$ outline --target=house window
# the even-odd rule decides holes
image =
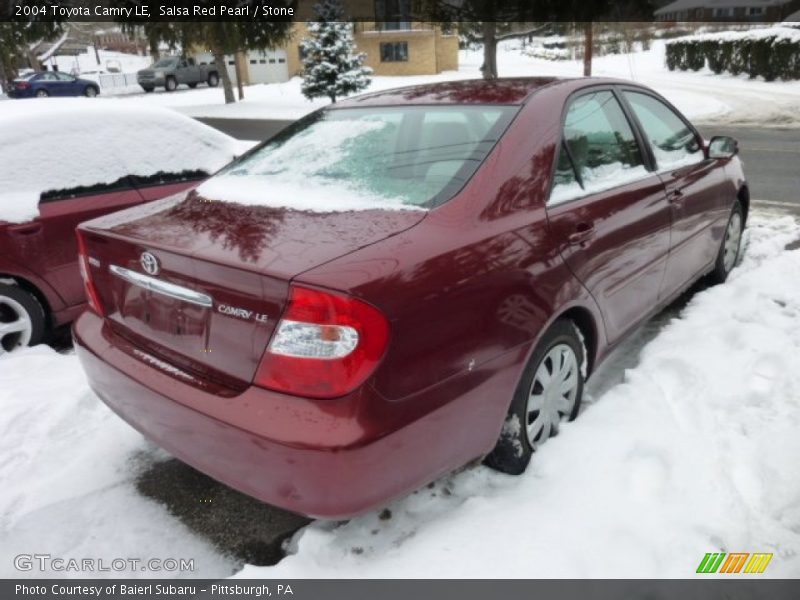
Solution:
[[[733,8],[714,8],[713,11],[713,18],[727,18],[733,16]]]
[[[286,59],[282,58],[279,58],[278,61],[279,64],[282,64],[286,62]]]
[[[380,43],[380,54],[382,62],[401,62],[408,61],[408,42],[392,42],[390,43]]]
[[[764,7],[749,7],[747,10],[747,14],[750,16],[760,16],[764,14]]]
[[[375,12],[377,24],[382,30],[388,31],[407,30],[411,29],[411,0],[375,0]]]

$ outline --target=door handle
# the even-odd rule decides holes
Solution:
[[[578,223],[575,228],[575,231],[568,236],[568,240],[570,244],[580,244],[586,241],[594,235],[595,231],[593,224],[589,223]]]
[[[21,236],[26,236],[35,234],[40,232],[42,228],[41,223],[35,222],[17,225],[13,225],[6,227],[10,234]]]
[[[682,190],[678,189],[672,189],[667,194],[667,198],[669,202],[674,203],[681,201],[684,197]]]

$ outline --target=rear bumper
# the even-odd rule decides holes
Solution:
[[[437,410],[394,431],[378,433],[379,427],[360,418],[355,407],[371,400],[363,390],[359,396],[333,400],[311,401],[252,387],[237,396],[224,396],[196,386],[168,370],[135,357],[139,351],[114,334],[102,319],[87,310],[73,326],[76,351],[95,392],[113,410],[144,435],[186,463],[228,485],[265,502],[309,516],[340,519],[358,514],[414,489],[476,456],[473,450],[458,446],[458,434],[448,441],[440,429],[451,418],[449,408]]]

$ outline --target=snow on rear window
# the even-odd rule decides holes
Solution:
[[[42,193],[112,184],[127,176],[149,177],[161,173],[205,172],[214,173],[243,151],[241,143],[211,128],[168,109],[142,106],[118,100],[88,99],[37,99],[5,102],[0,115],[0,221],[23,222],[39,216],[38,206]]]
[[[415,106],[368,109],[344,109],[321,112],[304,119],[252,154],[237,162],[200,186],[197,191],[207,198],[251,205],[283,206],[302,210],[328,212],[377,208],[404,209],[425,209],[450,197],[460,189],[484,159],[516,111],[514,107],[490,106],[462,106],[428,107]]]

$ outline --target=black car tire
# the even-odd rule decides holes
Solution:
[[[197,82],[195,82],[187,84],[189,88],[194,89],[198,86]]]
[[[209,73],[207,83],[209,87],[217,87],[219,83],[219,77],[217,73]]]
[[[141,86],[145,93],[151,93],[154,91],[154,87],[145,86]]]
[[[171,92],[176,90],[178,86],[178,84],[175,78],[173,77],[167,77],[165,81],[165,88],[167,92]]]
[[[30,323],[30,337],[27,345],[32,346],[41,342],[45,334],[46,328],[46,315],[43,307],[35,296],[17,285],[0,284],[0,323],[7,323],[16,319],[16,311],[21,309],[26,313]],[[4,337],[0,337],[0,354],[11,351],[16,347],[14,343],[15,339],[13,333]]]
[[[719,249],[714,268],[710,275],[711,282],[719,284],[724,283],[734,266],[738,263],[741,253],[741,239],[745,224],[743,212],[741,205],[738,199],[735,200],[728,220],[726,224],[726,229]],[[737,236],[731,246],[730,250],[735,252],[734,259],[726,264],[726,250],[729,244],[728,240],[731,233],[731,229],[735,222],[739,222]]]
[[[46,90],[42,89],[38,89],[40,90],[37,90],[35,96],[41,98],[50,96],[49,95],[49,94]]]
[[[548,357],[550,352],[560,346],[571,350],[577,363],[577,387],[572,407],[568,414],[562,415],[569,421],[574,420],[579,412],[582,398],[584,383],[585,348],[580,334],[573,322],[565,318],[555,321],[541,339],[526,366],[517,387],[499,438],[495,447],[485,459],[485,464],[493,469],[512,475],[522,474],[526,470],[535,449],[530,442],[527,430],[529,415],[528,401],[533,391],[536,372]],[[542,443],[557,433],[557,429],[553,430],[548,429],[548,437],[538,443]]]
[[[99,93],[99,89],[97,87],[93,86],[87,86],[85,90],[84,91],[84,95],[87,97],[95,97],[100,94]]]

